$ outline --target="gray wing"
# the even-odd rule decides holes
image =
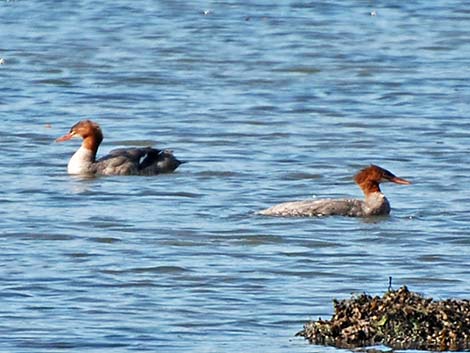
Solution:
[[[139,168],[141,160],[147,155],[152,148],[121,148],[112,150],[109,154],[96,161],[97,174],[108,175],[139,175]]]
[[[184,163],[176,158],[170,150],[160,150],[152,149],[146,156],[143,160],[139,167],[140,173],[142,175],[153,175],[163,173],[169,173],[174,171],[180,164]]]
[[[175,158],[172,152],[168,150],[161,150],[149,147],[144,148],[126,148],[114,149],[106,156],[97,161],[97,174],[116,175],[154,175],[164,173],[173,172],[182,162]]]
[[[110,151],[108,155],[102,158],[103,160],[107,158],[116,157],[124,157],[138,164],[139,164],[142,158],[153,151],[161,152],[159,151],[161,150],[157,150],[150,147],[147,147],[143,148],[120,148]]]
[[[326,216],[332,215],[353,216],[364,216],[364,203],[362,200],[352,199],[322,199],[320,200],[309,200],[288,202],[279,204],[265,210],[259,212],[259,214],[272,216],[295,217],[303,217]]]

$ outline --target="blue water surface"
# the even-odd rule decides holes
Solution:
[[[0,67],[0,241],[0,352],[338,352],[336,348],[311,345],[295,335],[307,320],[332,316],[332,298],[344,299],[355,293],[383,294],[392,275],[395,289],[402,285],[436,299],[470,297],[470,169],[469,164],[470,112],[470,12],[465,1],[249,1],[36,1],[0,1],[0,56],[5,61]],[[87,179],[67,175],[66,163],[80,142],[53,143],[76,122],[87,117],[100,123],[105,136],[99,155],[117,147],[150,145],[173,149],[177,157],[186,161],[174,174],[151,177],[107,177]],[[363,197],[351,178],[357,170],[371,163],[381,165],[414,184],[382,186],[393,207],[390,217],[368,220],[342,217],[288,219],[257,216],[255,212],[279,202],[316,197]]]

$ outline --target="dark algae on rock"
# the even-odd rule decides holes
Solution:
[[[334,306],[335,312],[331,320],[319,320],[306,323],[303,330],[297,333],[315,344],[329,345],[341,348],[352,348],[382,344],[395,349],[412,349],[438,351],[455,351],[470,350],[470,300],[451,300],[435,301],[408,290],[406,286],[396,290],[390,290],[381,297],[362,294],[343,301],[334,300]]]

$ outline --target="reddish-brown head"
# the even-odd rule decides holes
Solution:
[[[402,178],[399,178],[389,171],[385,169],[375,165],[371,165],[363,169],[356,174],[354,178],[355,182],[359,185],[366,195],[372,192],[380,192],[379,184],[385,182],[392,182],[398,184],[408,185],[412,183]]]
[[[67,134],[63,136],[56,139],[56,142],[61,142],[69,140],[76,136],[83,137],[85,147],[92,150],[97,149],[99,145],[103,139],[103,135],[99,125],[91,120],[82,120],[74,125]]]

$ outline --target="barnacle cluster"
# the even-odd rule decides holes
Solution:
[[[308,322],[304,325],[304,329],[296,334],[304,337],[314,344],[330,345],[342,348],[351,348],[382,344],[395,349],[411,349],[441,351],[470,350],[470,300],[451,300],[435,301],[431,298],[426,298],[416,293],[409,291],[405,285],[397,290],[390,290],[381,297],[362,294],[343,301],[334,300],[334,306],[335,312],[331,320],[321,320]]]

